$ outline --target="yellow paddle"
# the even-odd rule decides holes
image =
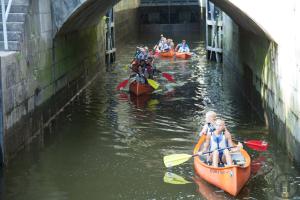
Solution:
[[[126,65],[124,67],[123,65],[123,70],[126,71],[130,68],[128,67],[130,66]]]
[[[164,156],[163,160],[166,167],[171,167],[182,164],[183,163],[187,161],[191,158],[197,156],[198,154],[191,155],[189,154],[174,154],[170,155]],[[230,149],[235,147],[225,147],[227,148],[218,149],[216,150],[221,151],[226,149]],[[214,151],[210,151],[202,153],[202,155],[209,154],[207,153],[211,153]]]
[[[187,161],[194,156],[198,155],[196,154],[197,155],[181,154],[174,154],[172,155],[164,156],[164,159],[163,157],[164,164],[167,168],[182,164],[183,163]]]
[[[160,84],[152,79],[147,79],[148,84],[156,90],[159,86]]]
[[[163,179],[165,183],[176,184],[176,185],[183,184],[187,184],[192,182],[186,180],[182,177],[176,174],[170,172],[166,172],[164,176],[164,179]]]

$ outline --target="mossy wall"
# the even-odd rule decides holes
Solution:
[[[297,86],[297,81],[292,81],[299,72],[296,67],[288,64],[284,65],[278,63],[279,58],[283,59],[285,55],[281,52],[281,48],[273,41],[267,38],[245,30],[234,23],[228,16],[224,15],[224,66],[230,68],[237,78],[240,84],[250,77],[253,90],[257,91],[261,101],[253,103],[253,105],[264,108],[263,115],[270,133],[274,139],[274,136],[280,145],[286,148],[291,158],[300,161],[300,156],[298,152],[300,148],[300,106],[298,99],[300,92],[299,83]],[[290,80],[285,80],[286,73],[290,73]],[[252,97],[245,93],[251,101]]]
[[[81,30],[74,31],[64,35],[60,35],[53,39],[51,4],[50,0],[31,0],[22,38],[21,51],[11,53],[1,58],[1,63],[3,107],[3,146],[4,162],[8,161],[21,149],[25,147],[34,137],[42,132],[43,128],[78,92],[82,88],[97,75],[105,73],[105,67],[104,63],[105,59],[105,22],[100,17],[97,24]]]
[[[138,36],[139,32],[139,27],[138,8],[141,2],[138,0],[123,0],[114,6],[115,18],[115,31],[117,47],[121,44],[131,40]]]

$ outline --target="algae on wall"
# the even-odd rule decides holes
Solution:
[[[251,104],[257,106],[263,106],[264,110],[263,114],[270,133],[274,135],[282,146],[286,148],[293,159],[300,161],[300,156],[297,152],[300,147],[300,116],[299,111],[300,106],[297,106],[297,88],[290,85],[283,77],[284,71],[292,70],[296,75],[298,71],[293,71],[293,66],[286,66],[286,69],[282,69],[278,64],[278,60],[280,55],[279,46],[273,41],[261,35],[254,34],[236,25],[229,17],[225,17],[224,30],[224,60],[225,67],[231,68],[233,72],[235,72],[241,82],[244,77],[251,76],[251,83],[261,99],[261,105]],[[293,79],[294,75],[289,78]],[[248,68],[251,70],[246,70]]]
[[[41,1],[34,0],[30,2],[28,14],[25,21],[24,32],[22,36],[21,51],[7,57],[1,64],[2,72],[3,92],[3,122],[4,126],[3,141],[3,149],[5,157],[5,162],[15,155],[17,151],[26,145],[36,136],[41,133],[44,126],[81,88],[99,72],[105,72],[104,61],[105,52],[104,33],[105,23],[99,19],[97,24],[86,29],[75,31],[58,37],[53,40],[52,36],[52,24],[51,5],[42,4]]]

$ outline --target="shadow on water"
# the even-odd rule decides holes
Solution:
[[[186,36],[195,55],[191,60],[167,59],[157,59],[154,64],[162,71],[171,74],[175,77],[176,82],[169,82],[163,78],[158,79],[162,87],[153,94],[139,97],[132,96],[128,92],[128,88],[121,92],[115,91],[116,85],[128,77],[128,69],[124,66],[129,64],[135,49],[136,45],[146,41],[149,46],[154,46],[157,39],[149,36],[143,36],[137,41],[132,41],[119,48],[117,64],[110,72],[99,78],[76,98],[30,146],[19,154],[15,160],[4,170],[0,185],[1,192],[3,199],[141,199],[235,199],[218,189],[198,179],[189,184],[183,185],[173,185],[162,182],[166,170],[162,161],[164,155],[181,152],[190,154],[197,139],[196,135],[204,121],[203,117],[206,111],[214,109],[226,122],[228,127],[234,136],[246,139],[262,139],[269,142],[270,146],[268,152],[255,152],[247,149],[252,159],[252,177],[236,199],[273,199],[279,194],[273,182],[282,183],[281,175],[287,172],[292,175],[296,185],[300,183],[299,168],[287,158],[286,154],[269,136],[258,110],[254,110],[251,105],[242,94],[240,86],[234,79],[226,67],[215,63],[207,62],[204,47],[204,42],[197,39],[198,35]],[[175,173],[187,177],[195,177],[192,162],[187,162],[170,170]],[[295,196],[300,195],[298,190]]]

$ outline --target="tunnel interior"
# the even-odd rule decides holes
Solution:
[[[97,3],[93,1],[77,9],[62,25],[55,38],[59,47],[63,40],[69,40],[64,42],[67,48],[77,52],[73,57],[80,58],[83,52],[87,55],[95,55],[94,59],[95,63],[89,63],[84,73],[91,72],[92,75],[99,69],[90,66],[95,66],[103,60],[111,65],[118,56],[118,50],[125,43],[129,43],[136,38],[142,38],[154,41],[158,39],[160,34],[164,34],[178,42],[187,36],[197,37],[205,43],[205,37],[209,46],[214,39],[214,35],[207,32],[213,32],[212,26],[206,26],[205,11],[200,5],[196,6],[185,5],[177,6],[179,5],[171,6],[167,5],[159,6],[141,6],[136,3],[130,4],[128,0],[124,0],[119,2],[109,2],[104,6],[97,10]],[[227,2],[223,3],[216,1],[212,1],[217,6],[225,12],[225,17],[228,23],[228,27],[224,26],[224,30],[221,34],[223,39],[216,42],[225,44],[221,61],[233,71],[238,82],[243,83],[240,90],[245,91],[244,95],[248,96],[249,101],[253,101],[252,105],[257,106],[258,111],[262,109],[262,102],[256,99],[260,99],[257,89],[253,87],[263,73],[266,58],[270,56],[271,52],[272,41],[267,33],[266,33],[249,17],[237,8]],[[217,7],[214,11],[214,17],[219,16],[221,21],[223,15]],[[96,54],[99,50],[103,52],[110,51],[115,48],[113,55],[107,54]],[[263,120],[269,121],[263,112],[259,112]],[[77,35],[80,35],[80,45],[74,46],[77,41]],[[208,51],[207,58],[213,57],[214,53]],[[114,7],[113,16],[109,16],[109,10]],[[208,20],[214,18],[212,14],[208,12]],[[84,51],[81,45],[85,43],[87,41],[86,49]],[[107,27],[109,23],[113,24],[109,29]],[[258,41],[261,45],[252,45]],[[105,47],[101,48],[101,43],[105,43]],[[74,41],[69,39],[74,37]],[[101,32],[103,28],[105,33]],[[89,53],[92,49],[93,53]],[[110,70],[109,66],[106,70]],[[106,12],[106,17],[103,18]],[[95,38],[90,41],[90,38]]]

